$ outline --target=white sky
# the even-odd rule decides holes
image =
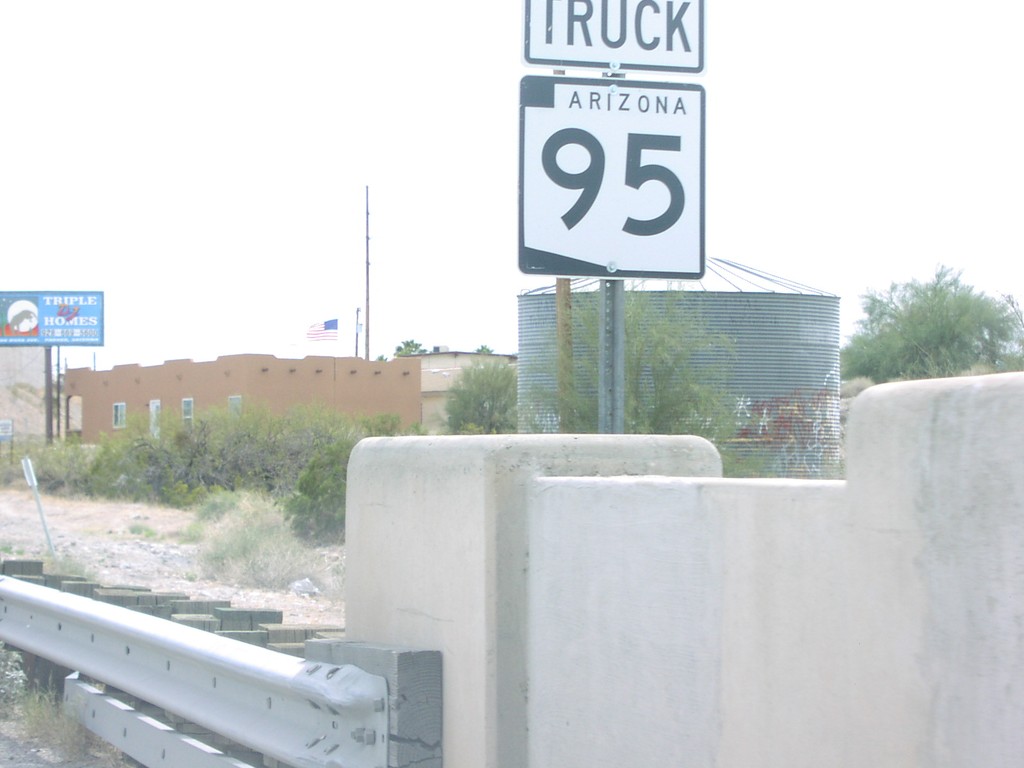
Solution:
[[[484,344],[507,354],[517,350],[516,295],[554,280],[524,277],[518,270],[518,95],[520,77],[551,72],[523,64],[522,5],[508,0],[397,3],[306,0],[0,0],[0,290],[105,291],[106,346],[61,350],[71,366],[211,359],[221,354],[353,354],[356,316],[365,294],[365,188],[370,189],[371,353],[389,355],[404,338],[465,351]],[[842,296],[844,334],[860,315],[859,295],[895,281],[930,278],[940,263],[963,271],[963,279],[991,295],[1010,292],[1024,301],[1024,109],[1020,105],[1024,8],[1015,3],[896,0],[874,6],[806,0],[777,3],[707,0],[707,73],[695,79],[707,88],[707,256],[741,262]],[[340,344],[304,342],[308,325],[337,316],[341,323]],[[635,79],[687,80],[647,74]]]

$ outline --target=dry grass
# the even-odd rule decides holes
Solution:
[[[17,735],[20,739],[45,746],[44,750],[57,760],[55,764],[86,766],[93,768],[124,768],[132,763],[128,758],[85,728],[65,712],[61,703],[50,693],[28,689],[20,695],[10,714],[17,720]]]
[[[223,512],[218,519],[205,523],[199,546],[199,561],[205,577],[261,589],[286,589],[295,581],[308,578],[323,592],[339,591],[343,580],[343,566],[340,558],[306,544],[295,535],[280,510],[271,501],[260,496],[240,494],[235,507]]]
[[[846,399],[855,397],[868,388],[874,385],[873,381],[866,377],[857,377],[852,379],[846,380],[841,383],[841,398]]]
[[[60,701],[50,692],[29,687],[22,668],[20,654],[6,649],[0,642],[0,717],[7,720],[10,727],[19,739],[45,745],[45,749],[60,759],[62,765],[87,761],[91,768],[116,768],[127,764],[120,753],[91,733],[65,712]]]
[[[96,576],[95,570],[87,566],[76,558],[63,553],[59,553],[54,556],[44,556],[44,566],[46,573],[80,577],[89,580],[95,580]]]

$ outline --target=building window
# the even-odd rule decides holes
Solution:
[[[193,423],[194,403],[194,399],[190,397],[182,399],[181,404],[182,423],[187,429],[191,429]]]
[[[234,395],[228,397],[228,407],[230,415],[238,416],[241,414],[242,406],[242,395]]]
[[[127,426],[126,407],[126,403],[122,402],[113,404],[113,429],[123,429]]]
[[[151,435],[156,438],[159,438],[160,432],[160,422],[161,404],[160,400],[151,400],[149,403],[150,427]]]

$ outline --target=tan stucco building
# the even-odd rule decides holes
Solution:
[[[420,387],[421,362],[416,358],[400,358],[390,361],[366,361],[360,358],[308,357],[301,359],[282,359],[269,355],[238,355],[220,357],[210,363],[176,359],[157,366],[121,365],[105,372],[74,368],[66,372],[64,391],[65,405],[63,413],[81,413],[81,425],[71,424],[69,432],[79,431],[84,442],[96,442],[101,435],[123,427],[133,414],[164,415],[174,414],[186,421],[209,407],[243,407],[246,402],[258,403],[281,415],[294,405],[318,403],[353,416],[398,415],[404,428],[421,422]]]

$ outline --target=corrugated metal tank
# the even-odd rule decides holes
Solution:
[[[735,408],[736,435],[728,447],[744,455],[762,455],[766,474],[797,477],[834,476],[841,442],[839,418],[839,359],[840,337],[839,297],[818,292],[761,291],[652,290],[647,288],[629,293],[629,299],[646,305],[643,317],[671,317],[679,311],[697,319],[706,334],[724,337],[729,342],[702,353],[693,364],[706,373],[706,382],[727,393]],[[556,294],[549,288],[519,296],[519,410],[521,431],[558,431],[558,414],[553,406],[557,389]],[[591,289],[572,292],[574,335],[580,331],[575,316],[595,313],[599,295]],[[574,367],[595,365],[593,347],[582,350],[574,348]]]

